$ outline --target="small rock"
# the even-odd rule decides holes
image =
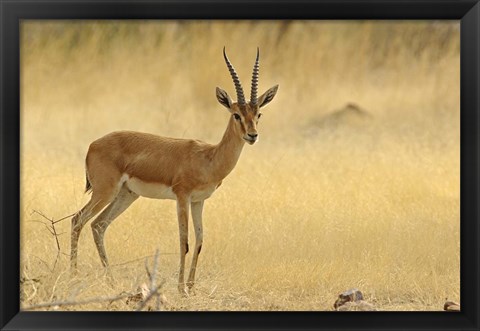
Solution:
[[[150,291],[146,283],[143,283],[142,285],[137,288],[137,293],[133,294],[127,297],[126,304],[133,303],[137,303],[142,301],[146,299],[150,293]]]
[[[140,302],[144,300],[142,293],[136,293],[138,294],[134,294],[127,297],[126,302],[127,305],[131,303],[136,303]]]
[[[363,296],[362,292],[355,288],[346,291],[340,294],[339,295],[338,299],[336,300],[334,304],[334,308],[336,309],[341,306],[348,302],[357,302],[363,300]]]
[[[134,303],[139,304],[145,300],[149,297],[151,292],[146,283],[143,283],[142,285],[137,288],[137,293],[131,295],[127,297],[126,304]],[[159,293],[158,298],[160,301],[160,305],[164,307],[170,304],[169,303],[169,302],[164,294],[160,294]],[[154,309],[152,305],[147,305],[147,311],[151,311]],[[154,302],[155,299],[151,301]]]
[[[459,311],[460,311],[460,304],[457,303],[452,301],[446,301],[444,305],[444,310],[448,312]]]

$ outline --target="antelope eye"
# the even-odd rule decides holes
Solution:
[[[257,116],[258,120],[262,115],[262,113],[259,113]]]
[[[236,120],[240,120],[240,116],[238,114],[234,113],[234,117]]]

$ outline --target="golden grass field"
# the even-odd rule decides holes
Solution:
[[[156,249],[160,250],[158,281],[165,281],[162,292],[166,298],[165,310],[331,310],[339,293],[356,286],[380,310],[442,310],[445,299],[460,301],[460,95],[459,22],[301,21],[212,21],[54,22],[24,21],[21,26],[21,299],[22,307],[60,300],[78,300],[136,292],[138,286],[149,279],[144,267],[147,256],[150,269]],[[56,220],[73,213],[86,204],[84,162],[89,143],[109,132],[126,129],[218,143],[223,134],[230,114],[215,99],[215,87],[219,85],[235,97],[234,87],[221,53],[224,45],[248,92],[257,45],[261,49],[260,94],[275,84],[281,85],[275,99],[266,107],[259,125],[260,142],[245,148],[235,169],[204,206],[204,243],[200,257],[194,294],[186,298],[177,293],[179,241],[175,201],[139,199],[108,228],[105,241],[114,282],[104,275],[88,223],[79,241],[79,276],[71,278],[69,273],[70,219],[56,224],[61,253],[56,264],[57,250],[55,239],[42,222],[50,224],[34,210]],[[62,310],[135,310],[134,306],[119,301],[47,308]],[[364,116],[344,107],[352,102],[369,114]],[[191,246],[195,237],[190,230]]]

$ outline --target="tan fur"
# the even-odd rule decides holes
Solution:
[[[92,224],[93,235],[102,264],[108,267],[108,261],[104,246],[104,234],[110,223],[124,211],[141,195],[152,198],[176,200],[180,239],[180,256],[179,291],[185,294],[184,272],[185,256],[188,250],[188,215],[191,208],[196,240],[193,258],[187,284],[189,289],[193,286],[198,257],[203,241],[202,218],[204,200],[209,198],[235,166],[245,143],[254,144],[258,135],[256,126],[259,118],[259,108],[270,102],[279,87],[275,85],[261,96],[257,105],[240,105],[233,103],[226,92],[217,87],[217,99],[232,113],[221,142],[214,145],[197,140],[169,138],[146,133],[127,131],[112,132],[90,144],[86,159],[87,189],[93,190],[91,200],[72,218],[71,249],[71,267],[74,272],[77,267],[77,253],[78,239],[83,226],[94,216],[102,211]]]
[[[236,164],[245,141],[240,138],[234,136],[229,128],[220,144],[212,145],[196,140],[176,139],[157,136],[151,134],[126,131],[113,132],[97,140],[91,144],[87,155],[86,167],[90,183],[94,192],[119,181],[123,174],[127,174],[130,178],[137,178],[145,182],[158,183],[172,188],[174,193],[188,195],[195,189],[200,190],[210,185],[216,185],[229,174]],[[106,177],[105,173],[110,173]]]

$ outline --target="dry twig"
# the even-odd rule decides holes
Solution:
[[[158,285],[156,280],[158,265],[159,253],[158,248],[155,254],[152,273],[148,270],[147,259],[145,265],[147,274],[150,280],[150,285],[147,297],[140,303],[136,310],[141,311],[154,296],[156,299],[156,311],[160,310],[161,306],[161,299],[159,291],[162,286],[164,285],[165,281]]]
[[[58,220],[55,220],[52,218],[47,217],[46,215],[39,211],[35,210],[34,209],[32,213],[37,214],[50,222],[50,224],[49,225],[41,221],[33,220],[30,222],[38,222],[44,224],[47,229],[54,237],[56,242],[57,250],[57,255],[52,270],[54,270],[56,266],[59,259],[61,253],[61,249],[58,237],[64,233],[58,233],[55,227],[55,224],[66,219],[71,217],[75,215],[75,213],[64,217]]]

